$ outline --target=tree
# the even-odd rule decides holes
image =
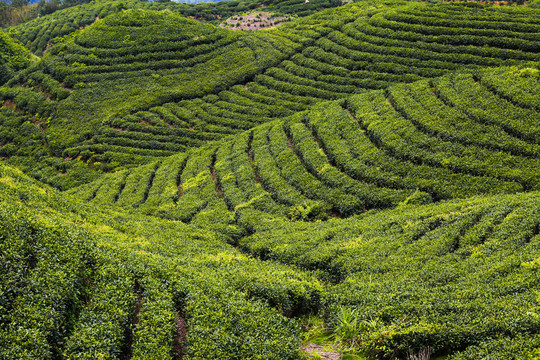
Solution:
[[[42,16],[53,13],[54,12],[58,9],[59,5],[58,1],[52,1],[40,0],[38,4],[38,11],[40,15],[41,16]]]
[[[16,7],[21,7],[25,6],[29,4],[29,0],[12,0],[11,2],[11,6]]]

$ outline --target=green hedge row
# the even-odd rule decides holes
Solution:
[[[154,199],[147,204],[138,197],[129,196],[129,206],[136,203],[145,207],[145,213],[159,212],[160,216],[191,222],[201,213],[201,222],[207,222],[211,213],[222,218],[226,224],[238,209],[250,208],[295,218],[310,219],[327,216],[332,212],[347,216],[372,208],[382,208],[483,194],[520,192],[525,188],[535,188],[536,161],[533,157],[536,144],[529,142],[534,133],[520,137],[504,130],[508,125],[501,127],[498,112],[485,110],[484,99],[497,103],[499,109],[505,108],[505,117],[524,120],[523,114],[528,113],[530,123],[536,118],[534,112],[501,102],[470,75],[449,75],[431,82],[422,81],[407,85],[395,85],[386,92],[371,92],[351,97],[345,101],[315,105],[311,110],[283,120],[274,121],[211,147],[203,147],[200,152],[192,152],[175,185],[168,185],[171,189],[180,187],[178,199],[170,192],[164,204]],[[197,111],[196,105],[216,112],[229,106],[218,94],[184,103],[185,108]],[[133,123],[142,118],[157,126],[162,121],[154,112],[141,112],[132,117]],[[156,198],[162,191],[134,178],[134,185]],[[465,82],[463,92],[452,92],[452,106],[447,98],[456,77]],[[471,102],[479,103],[472,117]],[[139,143],[144,137],[126,135]],[[125,132],[105,129],[104,133],[114,132],[121,136]],[[140,171],[150,174],[150,165]],[[151,170],[157,175],[163,166]],[[195,112],[196,117],[202,116],[203,112]]]
[[[535,111],[540,111],[540,101],[537,96],[540,86],[538,80],[539,76],[539,72],[538,68],[514,68],[511,73],[512,76],[505,76],[508,70],[506,69],[488,71],[482,72],[479,79],[484,86],[499,96],[521,107],[528,108]]]
[[[401,116],[387,100],[383,93],[370,93],[367,98],[358,98],[353,108],[363,127],[367,130],[370,137],[386,151],[397,158],[431,166],[448,169],[454,172],[469,174],[476,176],[487,176],[518,182],[531,187],[534,180],[528,169],[524,164],[534,160],[522,158],[523,166],[520,170],[520,164],[514,156],[471,145],[465,146],[455,142],[429,136],[416,128],[412,122]],[[404,89],[400,87],[393,87],[391,100],[394,95],[401,96]],[[420,112],[420,109],[405,107],[398,110],[414,113]],[[508,189],[521,187],[510,186]],[[508,160],[503,168],[504,163],[504,159]],[[468,152],[473,151],[474,155]]]
[[[68,64],[83,64],[87,66],[113,66],[121,64],[142,63],[140,62],[152,63],[167,60],[186,60],[196,58],[200,59],[202,55],[208,54],[233,42],[237,38],[231,37],[225,37],[221,36],[215,36],[215,40],[211,37],[206,41],[186,41],[178,43],[173,42],[164,44],[159,46],[142,44],[132,47],[126,49],[122,48],[117,51],[110,50],[106,52],[107,48],[102,48],[90,47],[91,54],[79,54],[73,45],[66,48],[69,52],[64,58]],[[186,61],[181,64],[189,64]]]
[[[409,94],[401,101],[397,101],[397,96],[393,97],[396,107],[400,108],[407,101],[407,107],[418,107],[425,110],[424,116],[411,118],[417,127],[434,136],[465,144],[473,144],[490,149],[503,151],[518,156],[535,157],[539,150],[538,145],[529,143],[507,133],[501,127],[491,123],[478,122],[471,118],[459,108],[448,106],[440,99],[434,96],[431,85],[423,81],[412,84],[408,87]],[[404,110],[403,114],[408,114],[408,110]],[[501,117],[502,113],[495,117]]]
[[[535,37],[529,37],[526,33],[535,33],[539,31],[540,27],[534,16],[524,17],[520,17],[521,22],[515,22],[510,13],[505,14],[501,12],[498,16],[492,13],[488,18],[487,16],[482,20],[478,19],[478,15],[475,13],[471,16],[464,11],[457,15],[452,16],[452,19],[441,17],[441,13],[444,14],[445,7],[439,6],[441,9],[439,14],[435,13],[429,14],[418,11],[414,12],[406,11],[400,14],[391,14],[389,19],[408,23],[432,27],[436,27],[457,28],[468,33],[470,29],[489,30],[501,30],[510,33],[525,33],[525,38],[535,39]]]
[[[0,209],[1,224],[0,229],[0,253],[3,259],[0,266],[3,275],[0,281],[0,357],[14,359],[34,358],[49,359],[58,356],[65,337],[68,333],[78,311],[83,304],[93,272],[95,258],[94,249],[94,239],[81,229],[63,224],[42,214],[38,215],[22,203],[35,200],[35,196],[22,191],[30,182],[26,179],[18,180],[20,174],[7,172],[5,167],[1,167],[1,176],[11,183],[2,187],[2,203]],[[16,186],[15,181],[22,181]]]
[[[93,140],[99,142],[102,146],[107,147],[107,145],[115,146],[119,147],[123,147],[129,150],[132,149],[145,149],[172,152],[172,153],[177,152],[184,151],[186,148],[183,144],[167,143],[161,142],[159,138],[154,138],[148,141],[142,140],[137,140],[124,137],[114,136],[98,135],[94,137],[93,136]]]
[[[430,141],[430,152],[437,153],[447,153],[446,158],[451,158],[450,154],[454,154],[457,159],[453,165],[457,169],[474,174],[484,174],[494,177],[520,182],[526,187],[537,187],[533,169],[539,166],[537,159],[500,151],[500,147],[493,146],[493,148],[477,145],[474,141],[484,134],[468,134],[469,141],[463,144],[454,140],[459,136],[457,130],[452,131],[452,137],[439,136],[435,137],[420,123],[421,119],[430,119],[432,115],[421,106],[411,106],[410,98],[405,94],[414,88],[406,88],[395,86],[390,92],[389,98],[394,108],[408,124],[409,129],[402,132],[410,132],[418,135],[413,139],[409,134],[404,138],[413,143],[419,144],[423,141]],[[464,120],[460,120],[455,125],[467,124]],[[417,87],[423,83],[415,83]],[[496,135],[504,139],[500,133]],[[447,163],[453,163],[447,159]]]
[[[145,203],[141,205],[141,209],[145,212],[150,213],[164,213],[164,209],[172,207],[178,200],[179,196],[179,187],[183,170],[187,163],[188,155],[184,154],[179,154],[164,159],[160,164],[154,176],[151,188],[149,189],[147,199]]]
[[[269,132],[273,126],[273,122],[258,127],[254,130],[252,143],[253,165],[256,173],[260,180],[261,185],[270,193],[274,195],[275,200],[281,204],[292,207],[294,212],[292,216],[305,219],[315,218],[320,216],[324,217],[330,210],[329,204],[325,204],[321,201],[310,199],[289,183],[289,179],[284,177],[270,148],[269,139]]]
[[[434,167],[424,164],[411,162],[387,153],[381,143],[377,143],[360,125],[356,119],[340,110],[336,103],[331,105],[325,103],[313,108],[309,116],[303,120],[315,135],[328,158],[337,167],[352,177],[377,186],[395,189],[417,189],[431,194],[434,199],[458,198],[471,196],[475,194],[508,191],[520,188],[516,184],[481,176],[477,177],[465,174],[455,173],[448,169]],[[352,97],[345,103],[345,110],[356,108],[357,97]],[[328,108],[332,109],[335,116],[330,117],[325,113]]]
[[[468,347],[466,352],[448,358],[473,358],[492,351],[500,358],[515,358],[530,351],[532,346],[526,346],[510,357],[504,357],[507,347],[499,342],[517,338],[522,345],[535,338],[539,325],[538,320],[528,309],[537,308],[534,287],[539,280],[535,270],[538,244],[538,197],[536,193],[471,199],[429,205],[404,207],[345,220],[340,223],[288,223],[262,217],[256,214],[243,213],[241,218],[256,234],[240,240],[240,245],[251,254],[310,269],[317,269],[329,279],[344,280],[330,287],[326,300],[329,327],[338,329],[345,310],[353,315],[352,340],[369,355],[378,358],[404,357],[430,347],[434,354],[451,354]]]
[[[19,222],[3,222],[3,235],[21,240],[5,244],[2,249],[14,262],[4,262],[2,266],[23,265],[6,268],[10,273],[22,275],[3,278],[1,284],[15,289],[14,284],[19,281],[20,298],[30,298],[30,289],[44,283],[56,283],[53,274],[67,275],[72,263],[75,269],[81,269],[82,293],[74,282],[60,293],[66,300],[75,293],[80,298],[73,313],[55,298],[61,319],[65,314],[65,322],[60,322],[60,338],[37,339],[38,330],[50,335],[49,326],[56,318],[51,312],[37,317],[35,322],[26,321],[21,312],[8,312],[14,321],[25,321],[24,326],[30,330],[25,335],[41,341],[19,342],[13,347],[2,346],[12,343],[2,342],[0,349],[9,358],[23,357],[39,347],[38,357],[45,359],[60,357],[77,359],[130,357],[140,359],[176,358],[179,351],[185,358],[272,358],[299,359],[299,327],[296,321],[286,317],[319,310],[324,287],[310,275],[277,263],[258,261],[242,254],[226,243],[232,240],[205,227],[201,229],[178,222],[143,216],[134,213],[108,211],[100,203],[95,207],[84,206],[18,173],[2,167],[0,214],[10,214]],[[40,309],[28,308],[35,316],[48,309],[46,304],[52,291],[35,293]],[[30,256],[28,250],[39,252],[37,264],[27,276],[25,268]],[[1,318],[2,338],[9,339],[17,334]],[[215,162],[212,151],[198,154],[208,158],[211,166]],[[21,212],[30,213],[40,218],[27,222]],[[56,238],[41,235],[50,233],[69,236]],[[181,164],[182,159],[178,157],[167,165]],[[196,156],[191,165],[200,164],[201,157]],[[192,221],[202,224],[201,214]],[[56,260],[62,271],[52,266]],[[18,198],[26,202],[16,204]],[[53,254],[54,261],[46,260]],[[2,300],[2,306],[10,303]],[[35,240],[47,238],[40,243]],[[31,225],[40,222],[36,228]]]
[[[135,282],[128,266],[123,266],[117,263],[110,263],[114,258],[115,254],[109,254],[96,272],[91,297],[87,305],[80,313],[71,335],[66,340],[62,356],[69,359],[94,359],[98,358],[113,359],[127,353],[125,338],[126,331],[131,325],[136,303]]]
[[[478,63],[492,62],[497,62],[497,59],[511,59],[534,60],[538,58],[537,54],[533,52],[525,52],[518,50],[503,48],[460,45],[447,46],[444,38],[441,42],[438,37],[374,26],[370,23],[366,21],[358,21],[353,24],[348,24],[343,28],[343,32],[354,39],[367,42],[374,45],[410,48],[418,49],[420,53],[424,52],[439,53],[439,55],[435,55],[443,57],[450,53],[455,55],[454,61],[474,64],[476,60]]]
[[[326,154],[321,149],[310,130],[301,122],[297,122],[284,125],[288,134],[290,134],[292,144],[296,153],[308,171],[315,176],[327,186],[320,187],[331,196],[325,201],[332,203],[338,198],[346,196],[350,194],[356,198],[355,203],[360,203],[365,209],[374,208],[378,208],[393,207],[406,200],[412,201],[410,197],[414,194],[414,202],[421,203],[426,203],[431,202],[431,197],[427,194],[412,190],[397,190],[385,188],[380,188],[375,185],[349,177],[347,174],[342,172],[331,164]],[[333,118],[339,118],[340,116],[347,116],[340,107],[330,109],[326,109],[326,113]],[[346,214],[346,211],[340,209],[339,213]],[[310,116],[314,116],[321,115],[311,113]],[[356,212],[348,210],[352,213]]]
[[[467,74],[455,74],[451,76],[433,80],[434,89],[439,97],[446,103],[459,109],[478,122],[497,125],[513,136],[520,139],[538,144],[540,140],[539,131],[535,124],[538,114],[537,112],[516,106],[506,100],[499,97],[488,91],[485,87],[476,85],[473,75]]]
[[[121,128],[122,132],[127,132],[126,136],[132,134],[139,134],[141,138],[149,136],[158,138],[169,139],[169,141],[175,138],[183,138],[185,142],[191,140],[194,144],[198,144],[202,141],[216,139],[214,134],[190,129],[191,124],[183,122],[188,126],[180,128],[173,125],[172,129],[163,120],[153,126],[144,124],[150,120],[147,116],[141,116],[143,113],[138,113],[122,117],[116,117],[108,120],[100,130],[103,132]],[[158,119],[162,116],[161,111],[156,109],[153,113],[153,117]],[[184,107],[182,116],[186,113],[186,107]],[[172,104],[166,104],[167,107]]]
[[[244,132],[235,137],[235,139],[228,142],[219,147],[216,156],[216,163],[215,170],[220,180],[220,184],[224,193],[226,194],[226,198],[230,203],[230,207],[236,210],[248,207],[252,207],[269,213],[276,214],[287,215],[288,211],[288,207],[279,204],[279,200],[276,195],[266,191],[262,184],[258,174],[255,172],[252,158],[254,150],[251,148],[253,140],[253,132]],[[274,199],[278,199],[277,203]]]
[[[405,18],[398,13],[393,11],[389,11],[382,14],[373,16],[370,20],[371,25],[400,31],[418,33],[424,35],[437,36],[439,41],[443,41],[447,40],[447,43],[454,45],[467,45],[482,46],[486,45],[495,47],[535,52],[538,48],[538,42],[535,34],[531,34],[499,30],[487,30],[472,28],[463,28],[455,27],[451,28],[445,27],[428,26],[412,24],[407,23]]]
[[[146,202],[158,168],[160,164],[160,160],[149,164],[132,169],[126,178],[122,188],[121,188],[119,193],[114,196],[117,198],[116,205],[122,207],[137,207]]]
[[[97,204],[112,205],[116,203],[119,199],[119,195],[123,190],[125,186],[127,179],[130,174],[130,170],[124,170],[112,174],[108,174],[103,177],[104,181],[99,181],[91,188],[93,188],[87,200]]]

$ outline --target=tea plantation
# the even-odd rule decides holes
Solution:
[[[151,359],[316,359],[332,356],[336,359],[540,359],[540,60],[540,10],[536,5],[508,6],[462,3],[368,0],[348,4],[332,1],[229,1],[211,4],[96,0],[49,14],[0,33],[0,359]],[[235,31],[218,26],[222,19],[261,10],[294,18],[279,27],[257,31]]]
[[[396,83],[409,83],[425,78],[434,78],[459,69],[535,64],[539,61],[538,10],[526,7],[510,7],[498,8],[473,4],[468,5],[366,1],[320,12],[274,29],[256,32],[233,31],[188,19],[172,11],[123,10],[99,20],[89,27],[53,41],[56,45],[44,54],[41,61],[14,76],[0,92],[0,98],[14,102],[20,110],[36,117],[42,126],[46,123],[46,142],[41,146],[18,144],[18,151],[9,151],[8,162],[28,172],[37,178],[63,190],[94,179],[97,173],[115,171],[145,163],[247,130],[259,124],[309,109],[315,103],[344,98],[373,89],[385,89]],[[80,162],[91,165],[96,171],[86,171]],[[99,2],[82,6],[89,10]],[[28,163],[27,153],[35,154]],[[38,107],[36,97],[42,99]]]
[[[14,72],[25,68],[31,64],[31,53],[21,45],[4,33],[0,32],[0,47],[1,51],[0,60],[0,85],[2,85],[12,77]]]

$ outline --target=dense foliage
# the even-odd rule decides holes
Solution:
[[[104,212],[78,204],[50,189],[44,188],[20,173],[0,165],[1,178],[0,220],[0,249],[2,276],[0,280],[0,357],[8,359],[51,359],[60,357],[68,359],[111,359],[128,354],[139,359],[166,359],[177,358],[173,350],[190,349],[184,358],[202,359],[271,358],[290,359],[297,358],[298,328],[296,322],[283,316],[315,309],[319,304],[322,288],[318,281],[308,274],[280,264],[252,259],[227,244],[227,238],[211,231],[197,229],[190,225],[116,212]],[[187,322],[189,331],[187,338],[177,335],[178,323]]]
[[[127,9],[166,10],[176,12],[188,17],[210,22],[217,22],[221,19],[225,19],[231,16],[245,13],[262,7],[276,16],[288,14],[303,17],[310,15],[322,9],[335,7],[342,4],[334,0],[313,0],[306,4],[304,0],[279,1],[275,0],[259,0],[239,1],[233,0],[214,2],[201,2],[195,5],[184,2],[173,2],[165,1],[149,2],[138,0],[95,0],[88,3],[69,7],[60,11],[56,11],[54,15],[41,17],[17,26],[10,28],[10,34],[23,43],[36,54],[40,55],[52,45],[57,37],[65,36],[92,24],[98,20]]]
[[[508,95],[524,89],[520,84],[539,82],[537,68],[508,68],[449,75],[434,80],[390,87],[386,92],[372,91],[340,101],[322,103],[286,119],[269,122],[231,138],[131,170],[103,177],[96,182],[69,191],[91,204],[181,221],[199,229],[211,229],[228,237],[228,242],[261,260],[276,261],[315,273],[320,280],[333,285],[325,287],[320,309],[330,327],[338,329],[344,312],[352,314],[358,323],[351,341],[375,358],[401,358],[429,347],[436,354],[452,354],[455,359],[474,359],[488,352],[496,359],[509,359],[516,355],[534,358],[533,349],[539,346],[538,295],[535,291],[539,281],[536,269],[539,247],[539,205],[537,175],[537,123],[540,115],[532,104],[513,102]],[[481,197],[477,194],[516,193],[523,194]],[[304,220],[331,219],[327,221],[304,222]],[[507,97],[500,97],[503,88]]]
[[[0,68],[5,83],[0,92],[0,359],[302,359],[302,337],[318,332],[311,323],[322,323],[322,339],[365,359],[416,359],[425,354],[450,359],[537,359],[540,354],[540,179],[540,10],[529,7],[498,7],[474,3],[434,3],[393,0],[369,0],[321,11],[341,4],[333,1],[230,1],[212,4],[96,0],[36,19],[0,34]],[[266,11],[302,17],[278,28],[255,32],[232,31],[208,22],[264,7]]]
[[[540,166],[538,159],[540,140],[537,124],[540,114],[536,107],[511,101],[509,94],[525,99],[515,93],[524,89],[521,83],[538,83],[538,70],[533,68],[507,68],[503,70],[487,70],[466,74],[452,74],[433,80],[393,86],[385,91],[372,91],[343,100],[313,105],[311,109],[281,120],[271,121],[228,139],[140,167],[101,177],[99,181],[71,190],[85,200],[94,203],[132,209],[137,208],[163,217],[196,222],[200,215],[207,219],[209,211],[220,218],[227,218],[226,212],[248,207],[293,218],[326,218],[332,215],[349,216],[367,209],[393,207],[403,203],[425,203],[454,198],[464,198],[480,194],[511,193],[540,189],[537,176]],[[223,201],[216,198],[215,186],[219,187]]]
[[[6,34],[0,30],[0,85],[4,84],[7,81],[13,76],[15,72],[23,69],[29,66],[31,61],[31,53],[21,45],[12,39]]]
[[[450,359],[536,359],[531,350],[540,346],[537,288],[540,280],[537,269],[539,251],[538,192],[514,196],[475,198],[424,206],[402,206],[395,210],[366,214],[346,220],[310,224],[302,223],[279,222],[274,218],[264,222],[259,214],[253,213],[244,218],[255,234],[240,240],[239,245],[253,255],[315,271],[336,285],[329,286],[323,302],[329,322],[338,328],[343,312],[349,309],[358,320],[352,340],[375,358],[405,358],[409,352],[416,353],[429,347],[436,354],[456,353]]]
[[[476,4],[441,4],[367,1],[321,12],[275,29],[256,32],[235,32],[185,18],[171,11],[122,10],[113,2],[98,2],[65,10],[86,18],[95,20],[101,17],[91,6],[105,6],[116,14],[95,22],[92,26],[56,40],[56,44],[44,54],[41,62],[14,77],[4,92],[11,93],[21,86],[28,87],[27,96],[46,96],[47,112],[54,107],[54,114],[43,131],[47,139],[43,149],[25,149],[25,153],[48,153],[48,157],[35,157],[32,161],[40,165],[30,167],[18,158],[10,158],[10,163],[33,172],[33,176],[61,188],[68,188],[95,178],[87,172],[81,176],[79,164],[84,163],[97,172],[107,172],[148,162],[244,131],[259,124],[292,115],[322,101],[344,98],[373,89],[385,89],[395,83],[408,83],[425,78],[433,78],[461,68],[477,69],[481,67],[531,63],[539,61],[538,10],[522,7],[498,8]],[[35,115],[36,111],[17,104],[20,110]]]

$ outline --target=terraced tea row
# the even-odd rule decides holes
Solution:
[[[323,9],[342,5],[328,0],[313,0],[308,3],[302,0],[276,1],[235,1],[193,4],[170,2],[146,2],[135,0],[120,1],[100,0],[95,0],[91,2],[67,8],[11,28],[9,34],[22,43],[35,54],[40,56],[49,49],[56,42],[56,38],[67,36],[94,23],[95,21],[128,9],[166,10],[176,12],[185,16],[205,21],[213,22],[260,8],[264,7],[266,11],[277,15],[282,14],[289,14],[303,17],[308,16]]]
[[[301,339],[324,339],[363,358],[396,359],[437,356],[455,360],[537,358],[540,353],[539,265],[540,239],[540,131],[539,10],[513,7],[499,8],[475,4],[436,4],[371,0],[321,12],[277,29],[255,33],[235,32],[200,23],[171,12],[121,10],[138,4],[95,1],[81,7],[87,15],[70,23],[84,12],[61,12],[55,25],[50,17],[34,21],[50,27],[32,35],[33,25],[24,31],[33,50],[38,51],[54,32],[69,33],[78,25],[96,21],[93,25],[55,42],[38,63],[26,64],[0,90],[0,159],[68,191],[60,193],[0,163],[0,260],[0,340],[0,359],[301,359]],[[198,6],[156,2],[141,7],[189,9],[210,20],[218,8],[224,15],[262,3],[247,1]],[[328,0],[271,2],[265,6],[311,11]]]
[[[183,107],[172,104],[136,114],[137,109],[144,109],[150,104],[160,104],[187,98],[194,98],[226,88],[258,73],[264,68],[276,63],[300,46],[300,36],[264,35],[238,33],[197,22],[174,14],[132,10],[100,21],[73,38],[47,52],[40,64],[18,74],[9,84],[13,90],[21,86],[57,101],[57,107],[47,129],[47,134],[55,149],[49,151],[69,159],[80,159],[114,168],[124,164],[140,164],[157,157],[167,156],[221,137],[223,131],[230,133],[226,125],[220,124],[203,129],[197,123],[182,120]],[[246,121],[242,128],[252,127],[256,122]],[[16,104],[19,108],[34,113],[21,104]],[[107,124],[97,131],[102,123]]]
[[[371,89],[384,89],[395,83],[407,83],[427,77],[434,77],[462,67],[496,66],[540,59],[538,52],[540,40],[535,32],[539,25],[530,10],[508,10],[497,14],[497,29],[485,29],[488,17],[493,14],[493,9],[479,6],[413,4],[396,10],[378,9],[369,3],[341,10],[341,21],[325,22],[324,13],[279,31],[279,35],[295,33],[311,39],[302,50],[275,67],[271,67],[248,83],[231,87],[215,95],[210,95],[194,100],[183,100],[177,103],[168,103],[127,116],[114,118],[104,124],[99,135],[92,139],[94,143],[149,149],[179,151],[200,144],[199,140],[216,139],[295,112],[307,109],[316,102],[342,98]],[[159,136],[168,132],[167,127],[184,127],[196,141],[179,146],[171,138]],[[83,78],[90,79],[94,70],[94,66],[80,69]],[[160,127],[154,132],[139,125],[142,121]],[[180,134],[171,131],[168,135],[177,139],[186,137],[184,131]],[[100,63],[114,61],[108,57],[98,56]],[[429,15],[432,22],[422,20]],[[146,68],[153,62],[140,64]],[[128,70],[135,65],[121,66]],[[297,36],[293,41],[302,42]],[[189,130],[200,132],[198,136]],[[130,132],[136,128],[137,134]]]
[[[185,20],[181,31],[172,29],[180,19],[158,13],[138,13],[140,20],[134,20],[136,16],[126,12],[125,18],[113,17],[109,23],[103,21],[76,37],[63,48],[58,47],[47,54],[44,60],[48,72],[68,86],[79,88],[102,88],[103,82],[122,82],[135,91],[136,84],[152,89],[153,97],[138,98],[138,106],[123,99],[124,111],[112,110],[117,113],[102,122],[102,126],[90,140],[64,151],[66,157],[74,158],[80,155],[87,161],[127,164],[137,163],[140,158],[134,154],[159,157],[199,146],[204,142],[221,138],[226,135],[250,128],[268,119],[254,119],[251,115],[252,111],[243,105],[237,105],[233,111],[226,111],[210,104],[212,96],[207,96],[203,99],[189,100],[245,81],[270,65],[275,64],[301,47],[305,38],[294,34],[268,33],[262,35],[237,33]],[[194,82],[194,73],[199,73],[209,79]],[[219,73],[208,70],[228,66]],[[64,65],[58,63],[58,56],[63,57]],[[153,90],[156,85],[162,88],[162,92]],[[129,21],[130,27],[125,27],[123,21]],[[158,106],[146,108],[152,102]],[[141,73],[146,76],[142,85]],[[181,102],[169,102],[178,98]],[[96,102],[99,97],[91,95]],[[178,33],[174,38],[170,33]],[[131,42],[124,41],[127,36]],[[125,94],[133,98],[132,93]],[[114,98],[118,94],[109,94]]]
[[[330,285],[328,289],[327,321],[341,331],[344,320],[351,324],[347,342],[360,347],[372,358],[407,358],[408,354],[431,353],[434,357],[451,353],[448,359],[513,359],[517,356],[534,359],[539,343],[538,330],[540,326],[536,313],[538,308],[537,295],[533,289],[539,285],[538,266],[538,253],[540,249],[539,192],[525,194],[470,198],[466,200],[443,202],[435,205],[403,206],[397,209],[368,213],[345,220],[309,223],[282,221],[260,212],[247,210],[241,213],[239,222],[254,234],[240,239],[237,246],[255,257],[295,265],[315,272]]]
[[[14,41],[6,34],[2,31],[0,31],[0,48],[2,56],[0,58],[0,85],[2,85],[10,79],[14,74],[16,72],[29,66],[31,62],[31,56],[30,52],[18,43]]]
[[[40,177],[61,188],[71,187],[91,179],[78,176],[71,169],[78,169],[81,161],[98,170],[105,171],[142,164],[242,132],[260,124],[293,115],[323,101],[345,98],[372,89],[384,89],[396,83],[406,83],[447,73],[463,66],[471,68],[538,61],[537,10],[525,8],[509,8],[499,11],[490,6],[411,3],[380,4],[376,0],[325,11],[274,30],[254,33],[235,32],[192,21],[172,13],[131,10],[110,16],[60,42],[47,52],[40,63],[13,77],[7,85],[12,89],[26,87],[49,98],[56,107],[44,131],[48,140],[41,149],[25,148],[21,152],[54,154],[56,160],[36,158],[43,170]],[[68,174],[60,179],[54,172],[62,166]],[[25,109],[25,101],[17,107],[33,116],[36,112]],[[497,27],[486,20],[494,16],[497,20]],[[73,165],[58,165],[65,160]],[[499,93],[505,99],[511,95]]]
[[[493,23],[485,20],[493,14],[494,10],[480,6],[410,4],[404,7],[390,10],[369,8],[354,12],[354,21],[345,23],[319,38],[300,53],[285,61],[278,67],[270,69],[264,74],[274,79],[273,84],[286,82],[292,93],[316,98],[335,99],[348,94],[361,92],[365,89],[383,89],[396,82],[410,82],[427,77],[435,77],[464,66],[492,66],[509,65],[516,61],[540,61],[538,53],[540,42],[536,17],[527,10],[503,11],[497,13],[498,29],[488,30],[483,28]],[[430,14],[431,22],[423,20],[426,13]],[[262,79],[264,85],[272,84]]]
[[[168,194],[181,205],[176,214],[183,214],[189,204],[181,203],[185,197],[201,200],[203,209],[192,216],[191,225],[128,212],[115,212],[81,205],[2,165],[1,169],[0,234],[11,240],[0,247],[3,272],[10,275],[1,278],[0,355],[11,359],[64,357],[68,359],[129,356],[145,359],[174,358],[179,354],[202,358],[252,357],[298,359],[298,328],[286,317],[312,311],[326,313],[328,329],[337,329],[344,315],[363,325],[354,329],[351,341],[362,346],[363,352],[377,358],[402,357],[429,347],[437,354],[451,354],[450,359],[473,359],[487,355],[510,359],[517,346],[523,355],[534,357],[538,328],[537,305],[540,196],[538,192],[470,198],[425,205],[403,203],[395,210],[371,211],[343,219],[320,222],[291,221],[280,215],[284,210],[247,177],[254,175],[250,168],[235,173],[237,163],[249,166],[250,154],[240,145],[258,141],[247,133],[237,142],[224,142],[231,147],[201,148],[190,154],[201,162],[200,166],[184,156],[175,156],[124,175],[124,191],[112,200],[131,207],[130,196],[142,200],[141,210]],[[307,149],[312,136],[301,121],[276,128],[265,124],[266,133],[294,138],[293,148]],[[182,168],[181,175],[198,174],[184,184],[173,169]],[[158,215],[175,215],[165,200]],[[230,212],[233,203],[255,196]],[[297,207],[299,218],[309,213],[307,208]],[[234,244],[252,257],[245,256],[228,244]],[[250,338],[251,347],[244,347],[246,337]],[[137,184],[154,183],[149,189]],[[99,188],[94,198],[105,195]],[[317,274],[318,281],[303,270]],[[173,185],[180,179],[181,191]],[[229,154],[227,162],[217,160]],[[116,185],[104,178],[103,184]]]
[[[40,56],[54,44],[53,39],[67,35],[83,28],[91,24],[100,18],[103,18],[122,9],[120,2],[108,1],[95,1],[90,4],[86,4],[67,8],[56,12],[50,15],[38,18],[11,28],[10,35],[21,42],[28,49],[38,56]],[[128,0],[127,4],[134,5],[138,2]]]
[[[348,219],[323,222],[294,222],[248,206],[238,207],[234,218],[229,216],[229,228],[237,228],[235,237],[224,237],[221,220],[210,215],[204,229],[174,221],[83,206],[17,172],[1,166],[0,234],[11,241],[1,243],[0,252],[5,260],[0,265],[7,276],[1,277],[0,355],[11,359],[64,357],[68,359],[131,356],[146,359],[171,359],[179,355],[204,358],[261,357],[265,358],[298,359],[298,328],[285,317],[319,309],[327,315],[329,329],[338,329],[340,319],[348,313],[363,326],[354,330],[352,341],[362,344],[363,351],[377,358],[399,356],[429,347],[437,354],[451,354],[450,359],[473,359],[487,355],[510,359],[517,346],[523,356],[534,356],[540,325],[535,314],[537,306],[540,195],[536,192],[448,201],[439,204],[402,206],[395,210],[371,211]],[[170,167],[185,167],[184,173],[193,166],[180,157],[167,158]],[[218,172],[218,165],[197,175],[202,181]],[[243,251],[268,261],[255,260],[232,248],[227,242],[239,246]],[[154,181],[167,176],[162,163],[153,176]],[[309,269],[328,285],[324,287],[316,279],[299,269]],[[219,189],[232,185],[231,177],[224,177]],[[200,149],[198,156],[212,158],[213,152]],[[185,185],[186,194],[195,187],[194,182]],[[242,346],[249,337],[251,347]]]
[[[393,207],[408,203],[426,203],[445,199],[470,197],[479,194],[510,193],[540,189],[537,174],[540,164],[536,123],[540,114],[534,109],[523,107],[503,99],[484,85],[484,79],[491,79],[490,70],[475,74],[454,74],[433,80],[393,86],[387,91],[373,91],[341,101],[322,103],[286,119],[266,123],[226,140],[132,170],[106,176],[99,181],[73,190],[84,200],[99,204],[138,209],[147,213],[189,222],[206,223],[210,214],[230,226],[231,213],[247,207],[295,218],[310,219],[334,215],[347,216],[363,212],[367,209]],[[538,70],[507,68],[504,77],[515,79],[516,84],[538,76]]]
[[[71,182],[66,176],[68,172],[77,174],[77,178],[86,181],[98,178],[100,174],[79,159],[68,161],[58,156],[51,156],[49,145],[52,140],[47,133],[51,118],[55,116],[57,103],[51,100],[45,92],[49,93],[51,97],[55,94],[61,94],[61,88],[57,82],[51,81],[47,83],[41,82],[43,92],[37,92],[26,88],[16,87],[9,88],[5,87],[0,88],[0,159],[11,164],[16,164],[20,168],[36,179],[46,179],[63,187],[67,188]],[[95,164],[99,171],[100,164]],[[50,87],[45,88],[45,84]]]
[[[318,309],[323,286],[310,275],[276,263],[266,263],[249,258],[227,244],[226,238],[208,230],[201,230],[179,223],[121,213],[102,212],[79,204],[11,169],[0,164],[0,237],[10,241],[1,241],[0,248],[2,276],[0,280],[0,357],[12,359],[38,358],[46,360],[60,357],[68,359],[87,359],[129,357],[141,359],[176,359],[183,356],[197,358],[269,358],[298,359],[299,329],[289,316]],[[250,347],[243,346],[248,338]]]
[[[275,82],[284,82],[296,89],[292,94],[301,94],[303,88],[309,97],[332,99],[343,97],[346,93],[356,93],[366,89],[380,89],[396,82],[410,82],[426,77],[434,77],[467,65],[480,66],[497,66],[518,61],[539,61],[538,21],[529,10],[510,10],[499,12],[497,18],[500,29],[488,30],[482,28],[492,23],[485,20],[493,15],[494,9],[479,6],[410,4],[401,8],[391,10],[371,8],[366,4],[364,8],[350,8],[343,23],[334,27],[334,31],[325,31],[313,44],[280,65],[267,71],[266,75],[272,77]],[[424,21],[422,17],[427,12],[432,18],[432,22]],[[396,23],[401,25],[391,26]]]

